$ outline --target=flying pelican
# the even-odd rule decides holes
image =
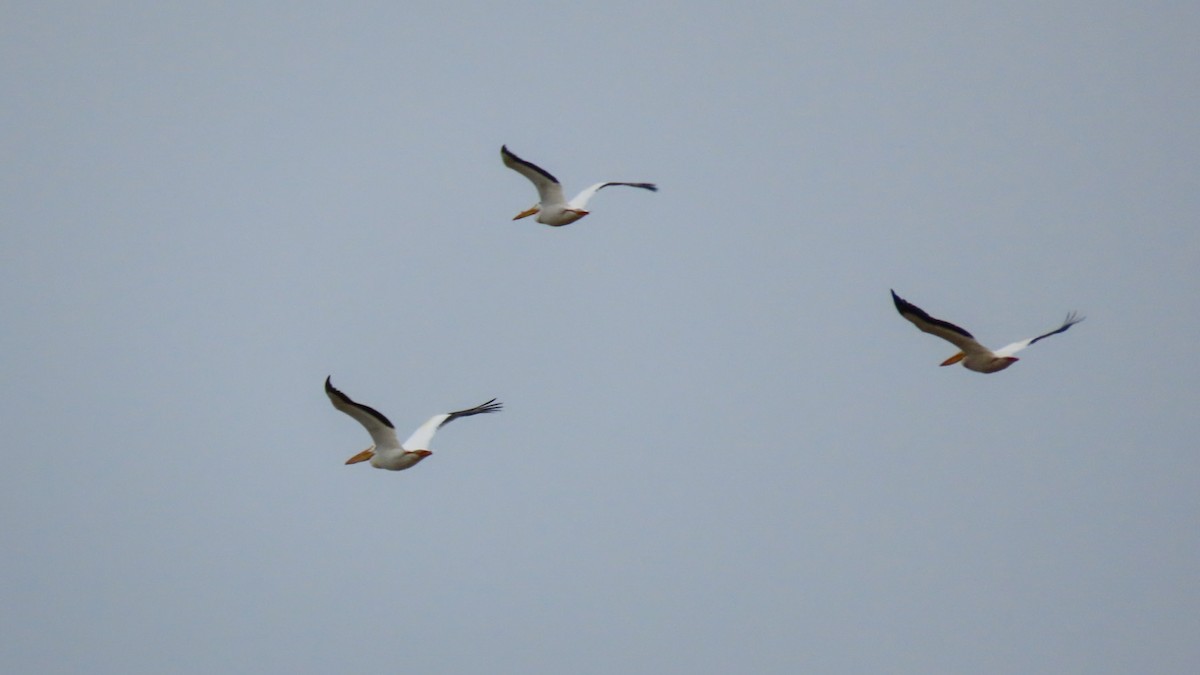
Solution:
[[[537,222],[553,226],[563,226],[574,222],[589,214],[585,207],[596,192],[608,186],[630,186],[657,192],[657,187],[654,183],[609,182],[598,183],[582,191],[568,203],[565,198],[561,184],[555,177],[543,169],[518,157],[502,145],[501,154],[504,165],[529,179],[537,189],[540,202],[515,216],[514,221],[537,213]]]
[[[429,442],[440,427],[458,418],[484,413],[496,412],[503,406],[494,399],[473,408],[433,416],[423,424],[402,444],[398,442],[394,426],[383,414],[368,406],[357,403],[332,385],[327,376],[325,390],[334,407],[352,417],[365,427],[372,437],[373,445],[347,460],[347,465],[369,460],[373,467],[395,471],[408,469],[433,453],[428,448]]]
[[[970,370],[982,373],[993,373],[1003,370],[1019,360],[1014,354],[1043,339],[1063,332],[1084,319],[1073,312],[1069,313],[1061,326],[1054,330],[1038,336],[1013,343],[995,351],[989,350],[977,342],[969,332],[954,324],[932,317],[923,310],[900,297],[892,290],[892,296],[897,311],[922,331],[942,338],[952,343],[960,349],[958,353],[942,362],[940,366],[948,366],[961,361],[963,366]]]

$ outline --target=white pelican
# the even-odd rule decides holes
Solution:
[[[374,468],[398,471],[412,467],[433,453],[428,449],[429,442],[440,427],[458,418],[501,410],[502,404],[493,399],[473,408],[433,416],[423,424],[402,444],[398,442],[394,426],[383,414],[368,406],[357,403],[333,386],[327,376],[325,390],[334,407],[352,417],[365,427],[372,437],[373,445],[347,460],[347,465],[369,460]]]
[[[630,186],[657,192],[657,187],[654,183],[610,182],[598,183],[582,191],[568,203],[565,198],[561,184],[555,177],[543,169],[518,157],[502,146],[501,153],[504,164],[529,179],[537,189],[540,202],[515,216],[514,221],[537,213],[537,222],[553,226],[563,226],[572,223],[589,214],[585,207],[596,192],[608,186]]]
[[[983,373],[994,373],[1009,367],[1018,360],[1014,354],[1043,339],[1063,332],[1084,319],[1073,312],[1069,313],[1061,326],[1054,330],[1036,337],[1018,341],[994,351],[989,350],[977,342],[969,332],[954,324],[934,318],[918,307],[899,297],[893,290],[892,295],[895,306],[899,313],[922,331],[942,338],[954,344],[960,351],[939,365],[948,366],[961,361],[963,366],[970,370]]]

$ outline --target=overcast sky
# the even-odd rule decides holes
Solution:
[[[704,3],[616,2],[597,4],[503,2],[465,8],[451,3],[8,3],[0,14],[0,406],[6,467],[0,474],[0,671],[16,673],[1192,673],[1200,670],[1200,364],[1194,356],[1200,332],[1200,7],[1192,3]],[[326,375],[347,394],[388,414],[403,436],[430,416],[500,398],[504,412],[461,420],[439,432],[430,459],[402,474],[342,464],[370,439],[322,393]],[[907,323],[893,309],[888,288],[995,347],[1049,330],[1076,309],[1087,321],[1028,350],[1014,367],[993,376],[937,366],[955,348]],[[536,199],[530,182],[500,163],[501,143],[562,179],[568,195],[598,180],[657,181],[661,191],[604,190],[587,218],[562,229],[510,218]]]

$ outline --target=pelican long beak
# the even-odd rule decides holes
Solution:
[[[960,352],[947,359],[939,365],[942,366],[949,366],[957,363],[963,359],[966,355],[965,352]]]
[[[535,214],[540,210],[536,206],[521,212],[511,220],[518,220]]]
[[[375,455],[373,446],[360,452],[347,460],[344,464],[349,465],[369,460]]]

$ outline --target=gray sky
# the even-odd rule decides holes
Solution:
[[[764,5],[620,2],[597,5],[503,3],[463,10],[443,3],[236,3],[218,8],[10,2],[0,21],[1,396],[6,468],[0,475],[0,669],[5,672],[216,673],[1196,672],[1200,667],[1200,468],[1196,346],[1200,251],[1200,10],[1193,3],[979,3]],[[452,424],[434,439],[435,456],[404,474],[341,464],[369,440],[321,391],[328,374],[346,393],[387,413],[403,435],[433,414],[501,398],[505,411]],[[1089,320],[1030,349],[1015,367],[991,377],[936,365],[955,350],[895,314],[888,288],[995,347],[1051,329],[1073,308]],[[501,143],[560,177],[569,194],[599,179],[657,181],[662,191],[605,190],[586,219],[561,230],[509,218],[535,201],[531,184],[499,162]]]

